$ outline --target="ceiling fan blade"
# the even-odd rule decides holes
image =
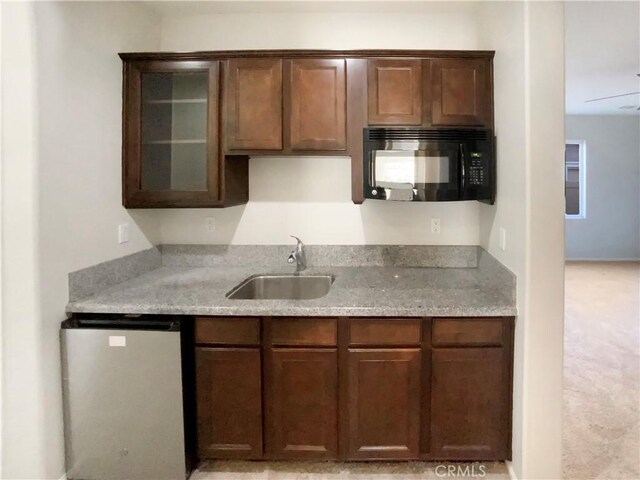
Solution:
[[[640,94],[640,91],[635,91],[637,92],[632,92],[623,94],[610,96],[598,98],[587,100],[584,102],[586,103],[604,100],[608,99],[621,97],[635,95]]]

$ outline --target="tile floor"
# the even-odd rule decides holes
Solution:
[[[403,463],[358,463],[256,462],[211,462],[202,466],[191,476],[191,480],[435,480],[445,478],[481,478],[485,480],[509,480],[509,475],[504,464],[498,463],[470,464],[444,464],[419,462]],[[446,470],[449,466],[456,469],[456,475],[446,476]]]

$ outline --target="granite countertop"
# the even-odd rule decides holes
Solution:
[[[283,316],[516,316],[515,283],[511,273],[498,264],[497,271],[495,263],[480,262],[475,268],[444,268],[388,266],[310,266],[302,275],[323,274],[334,274],[335,281],[328,294],[322,298],[307,300],[229,300],[225,295],[249,276],[258,274],[293,273],[290,266],[260,266],[256,267],[220,265],[215,266],[163,265],[97,292],[88,297],[71,301],[66,308],[69,313],[185,314],[192,315],[257,316],[269,315]]]

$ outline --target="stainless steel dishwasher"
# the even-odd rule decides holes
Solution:
[[[71,479],[94,480],[174,480],[188,477],[195,464],[195,436],[194,405],[192,321],[178,317],[102,315],[68,319],[62,323],[61,342],[67,476]]]

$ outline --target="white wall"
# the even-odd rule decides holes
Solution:
[[[559,2],[522,3],[516,2],[482,3],[480,22],[488,28],[479,28],[481,47],[496,49],[494,66],[496,125],[498,141],[498,200],[495,206],[480,206],[480,243],[518,276],[518,312],[515,343],[513,464],[516,475],[522,479],[544,479],[561,478],[562,349],[563,341],[563,173],[562,168],[564,99],[563,66],[563,5]],[[504,251],[499,246],[500,227],[506,230],[506,247]]]
[[[351,203],[350,157],[288,157],[281,158],[263,157],[250,159],[250,200],[247,205],[218,210],[202,209],[180,210],[166,210],[161,213],[161,237],[163,243],[268,244],[292,243],[291,235],[299,236],[308,244],[453,244],[478,245],[478,202],[428,204],[368,201],[359,206]],[[438,235],[430,233],[430,217],[441,218],[442,233]],[[207,217],[216,218],[216,230],[212,233],[206,232],[205,221]]]
[[[2,270],[3,266],[2,259],[2,209],[0,205],[0,474],[1,476],[2,454],[2,437],[1,433],[3,429],[3,421],[2,417],[3,405],[3,394],[2,390],[3,378],[3,362],[2,333],[3,305],[2,294],[3,290],[2,283]],[[1,161],[3,149],[2,134],[3,129],[2,122],[2,85],[1,64],[0,67],[0,199],[2,199],[2,161]],[[2,37],[1,33],[2,29],[2,4],[0,4],[0,56],[2,53]]]
[[[444,2],[430,2],[419,11],[396,13],[392,7],[386,13],[368,13],[376,10],[369,4],[363,4],[358,11],[344,12],[336,11],[336,4],[306,12],[292,12],[293,2],[283,2],[283,8],[271,7],[266,1],[264,7],[255,5],[241,13],[181,14],[178,8],[162,16],[162,49],[168,51],[266,49],[353,49],[379,48],[388,49],[398,48],[431,49],[474,49],[477,43],[475,12],[476,6],[473,2],[452,9]]]
[[[480,244],[517,276],[517,298],[519,315],[516,320],[515,343],[513,433],[513,463],[519,478],[523,478],[523,463],[524,373],[523,356],[525,340],[524,317],[526,246],[526,163],[525,128],[526,124],[525,109],[525,2],[488,2],[483,4],[479,21],[485,28],[479,30],[482,48],[495,50],[494,67],[494,92],[495,126],[497,141],[497,200],[494,206],[480,205]],[[506,233],[505,251],[501,250],[499,243],[500,228],[504,228]]]
[[[636,259],[640,259],[640,116],[600,115],[567,115],[566,120],[566,138],[573,140],[585,140],[586,146],[586,219],[566,219],[566,258],[571,259]]]
[[[3,465],[14,465],[18,462],[30,462],[30,476],[35,479],[44,474],[46,452],[44,439],[39,431],[43,422],[44,408],[39,371],[41,364],[38,312],[36,203],[37,109],[35,71],[35,23],[32,10],[28,5],[2,3],[2,211],[2,382],[2,436],[1,441],[3,466],[0,477],[11,478]]]
[[[528,4],[527,41],[527,139],[527,260],[524,327],[525,331],[524,364],[523,472],[525,478],[561,478],[562,466],[562,406],[564,315],[564,42],[563,6],[562,2],[533,2]]]
[[[121,84],[121,65],[117,51],[158,49],[159,43],[156,14],[139,5],[128,3],[44,3],[4,3],[3,8],[3,153],[2,219],[4,235],[2,247],[3,267],[3,379],[2,478],[58,478],[64,473],[58,332],[68,298],[67,274],[74,270],[150,247],[158,235],[151,213],[138,213],[133,217],[120,206]],[[121,245],[117,244],[117,225],[124,222],[131,223],[131,242]]]
[[[307,244],[479,244],[478,202],[427,204],[399,204],[369,200],[359,207],[351,202],[349,158],[289,157],[285,158],[253,158],[250,162],[250,200],[248,205],[221,210],[167,210],[160,213],[162,243],[277,244],[290,242],[289,234],[299,235]],[[257,6],[243,13],[181,14],[179,9],[170,7],[162,18],[162,49],[169,51],[235,49],[349,49],[354,48],[477,49],[476,5],[472,3],[455,6],[434,2],[413,13],[369,13],[371,6],[362,6],[360,12],[349,11],[336,13],[300,12],[283,11],[268,14],[274,8]],[[430,217],[441,218],[442,232],[439,236],[430,233]],[[215,217],[217,229],[212,235],[205,230],[205,217]]]

